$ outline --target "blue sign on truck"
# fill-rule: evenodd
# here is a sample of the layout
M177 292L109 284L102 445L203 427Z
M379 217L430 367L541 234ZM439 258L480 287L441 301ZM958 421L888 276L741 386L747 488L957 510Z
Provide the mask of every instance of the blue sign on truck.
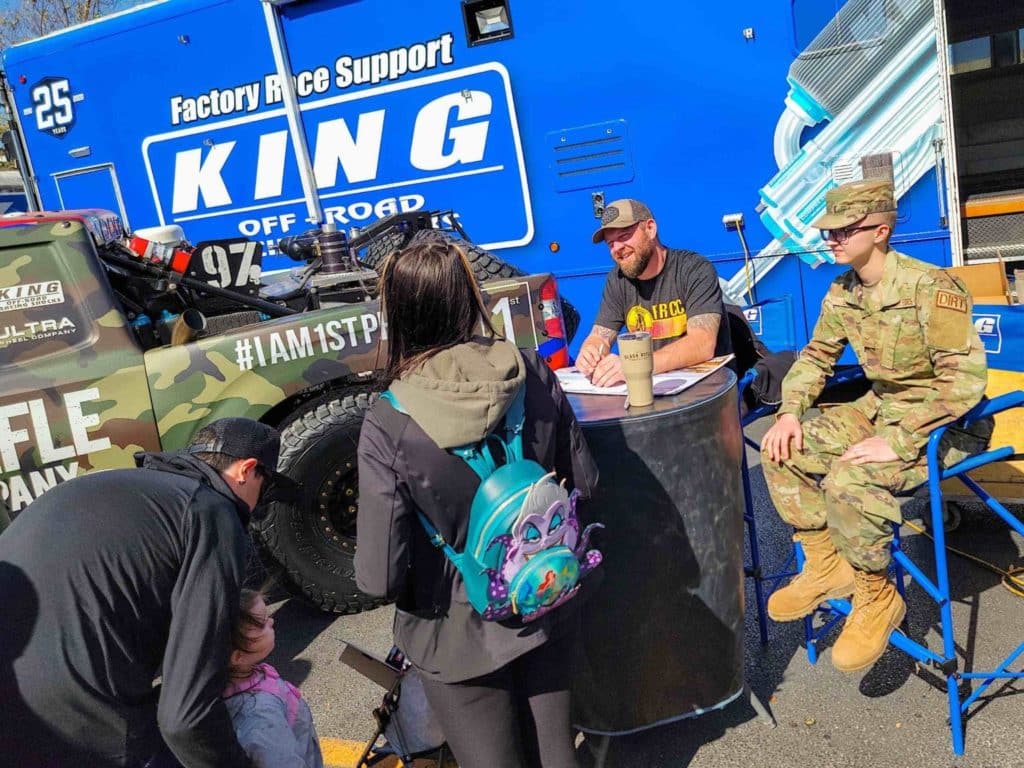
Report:
M838 271L811 223L829 186L860 176L891 175L901 202L894 247L939 265L1024 256L1024 66L1021 21L1010 3L918 0L743 0L721 5L654 0L629 7L603 0L546 3L521 0L306 0L302 2L162 0L8 49L2 61L33 202L45 208L106 207L119 212L130 227L180 223L191 241L242 235L263 242L267 269L289 265L273 251L277 239L321 224L360 228L394 211L451 209L471 237L527 272L552 271L587 325L594 317L610 260L589 238L604 204L621 197L642 198L655 212L663 242L711 257L734 300L754 308L774 299L761 325L795 346L806 341L828 284Z

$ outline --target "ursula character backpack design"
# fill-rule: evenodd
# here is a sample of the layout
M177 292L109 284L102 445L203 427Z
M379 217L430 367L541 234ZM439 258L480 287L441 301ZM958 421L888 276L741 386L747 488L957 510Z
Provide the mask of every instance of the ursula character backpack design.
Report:
M433 545L442 551L461 573L471 605L485 620L495 621L517 616L528 623L571 599L578 592L580 579L602 562L601 552L587 549L590 535L599 524L590 525L581 534L576 512L578 490L571 493L536 461L523 459L523 439L525 383L516 395L505 417L505 425L479 443L448 449L465 461L482 480L471 504L465 551L456 553L422 511L417 514ZM390 389L380 395L398 411L406 413ZM496 443L503 450L505 462L498 467L493 450Z

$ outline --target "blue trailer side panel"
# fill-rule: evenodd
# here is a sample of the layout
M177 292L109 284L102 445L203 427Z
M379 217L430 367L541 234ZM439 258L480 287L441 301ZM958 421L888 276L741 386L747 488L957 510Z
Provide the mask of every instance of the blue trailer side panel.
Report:
M890 153L900 202L897 248L939 264L949 264L949 236L940 210L934 140L940 137L941 98L930 0L868 0L741 0L727 4L649 2L638 12L609 14L610 2L511 2L512 38L470 46L460 1L313 0L280 8L284 37L301 104L301 124L325 217L345 227L362 226L385 214L406 209L455 209L470 235L526 271L553 271L564 295L580 308L586 328L595 315L609 261L606 249L589 241L596 224L595 198L639 197L652 206L664 243L708 254L731 289L749 302L788 296L779 337L805 342L829 282L838 274L810 226L828 186L859 171L863 154ZM46 207L60 207L60 181L85 168L110 165L109 177L89 177L119 190L131 226L180 222L192 241L241 234L269 243L308 227L293 136L289 132L263 7L259 0L169 0L102 22L13 48L4 55ZM746 268L739 236L722 225L723 214L742 213L754 268ZM288 265L271 255L268 267Z

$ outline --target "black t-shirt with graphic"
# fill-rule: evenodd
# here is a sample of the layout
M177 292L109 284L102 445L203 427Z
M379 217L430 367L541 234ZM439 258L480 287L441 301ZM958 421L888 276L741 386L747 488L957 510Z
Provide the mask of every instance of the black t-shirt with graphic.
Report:
M715 355L728 354L731 350L728 322L725 317L723 298L715 268L708 259L692 251L668 249L665 266L659 274L650 280L637 280L626 277L617 266L608 274L600 308L594 324L617 331L624 326L631 331L646 331L652 334L653 349L658 350L686 333L687 317L693 317L703 314L718 314L722 319L719 326Z

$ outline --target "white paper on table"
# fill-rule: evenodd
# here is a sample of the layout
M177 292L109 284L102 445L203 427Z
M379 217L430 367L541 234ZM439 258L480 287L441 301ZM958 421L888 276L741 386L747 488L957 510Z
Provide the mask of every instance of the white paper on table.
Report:
M730 354L724 356L714 357L705 362L686 368L653 375L653 392L655 396L674 395L687 389L719 369L733 359L734 355ZM623 396L627 394L627 388L625 383L608 387L599 387L592 384L587 377L575 367L561 368L555 371L563 390L568 393L579 394L616 395Z

